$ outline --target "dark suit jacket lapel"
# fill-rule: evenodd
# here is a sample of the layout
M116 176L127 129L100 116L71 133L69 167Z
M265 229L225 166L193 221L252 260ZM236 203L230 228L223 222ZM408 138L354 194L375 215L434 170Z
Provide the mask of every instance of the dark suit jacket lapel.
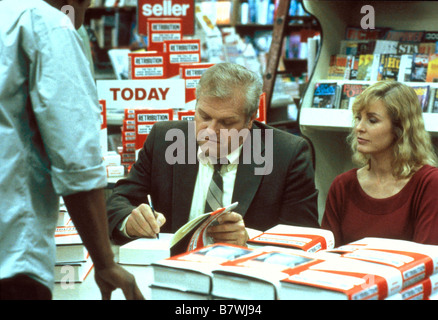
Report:
M173 165L173 178L172 191L173 195L172 200L172 229L176 230L186 223L188 220L197 176L198 170L198 162L196 154L197 148L198 146L196 142L196 135L191 136L194 132L188 133L187 127L182 129L185 135L185 144L186 156L185 158L186 164L177 164ZM189 147L189 139L195 139L195 157L191 156L190 159L188 153L194 149ZM191 130L195 130L193 126ZM190 125L194 123L189 123Z
M261 143L260 149L263 156L265 148L264 141L264 137L263 133L261 141L254 141L253 136L254 129L262 130L255 125L251 131L251 141L246 140L245 143L251 143L250 147L246 149L251 151L251 163L244 163L243 152L245 152L245 146L243 146L242 152L240 156L238 168L237 170L235 184L233 193L232 202L238 201L239 203L237 207L234 211L244 216L255 195L262 180L263 175L255 175L255 169L260 165L254 164L253 153L253 143Z

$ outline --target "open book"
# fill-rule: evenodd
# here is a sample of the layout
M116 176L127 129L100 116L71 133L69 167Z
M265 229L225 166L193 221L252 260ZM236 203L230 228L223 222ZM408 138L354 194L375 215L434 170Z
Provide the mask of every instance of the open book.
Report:
M233 210L238 206L238 201L230 205L212 212L206 213L188 222L179 229L176 232L170 243L170 247L171 255L175 255L183 253L187 251L191 251L195 249L200 248L213 243L213 240L207 236L206 231L209 227L218 224L217 219L222 215Z

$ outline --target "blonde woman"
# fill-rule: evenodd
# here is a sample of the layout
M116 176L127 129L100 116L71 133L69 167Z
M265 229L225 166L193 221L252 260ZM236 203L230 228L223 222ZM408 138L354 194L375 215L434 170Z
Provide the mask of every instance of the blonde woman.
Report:
M353 129L347 139L353 151L353 161L360 166L336 177L329 190L324 216L322 222L322 227L333 231L337 246L366 237L379 237L399 239L438 245L438 177L437 158L429 134L425 129L421 110L417 96L411 87L395 81L381 81L370 86L357 98L353 106L354 124Z

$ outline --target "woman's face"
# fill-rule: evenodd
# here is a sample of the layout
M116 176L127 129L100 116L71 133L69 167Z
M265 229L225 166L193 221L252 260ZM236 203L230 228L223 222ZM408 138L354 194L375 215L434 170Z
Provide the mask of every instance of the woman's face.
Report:
M357 142L357 150L362 153L374 156L390 152L392 149L395 137L393 131L393 127L391 119L384 104L379 99L377 101L369 105L356 115L355 131Z

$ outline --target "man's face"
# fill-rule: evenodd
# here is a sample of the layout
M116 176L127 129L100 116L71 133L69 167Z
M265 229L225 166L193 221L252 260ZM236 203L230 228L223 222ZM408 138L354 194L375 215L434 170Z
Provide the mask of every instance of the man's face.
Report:
M237 147L232 141L239 141L238 146L243 142L243 138L236 137L236 133L241 133L251 128L256 115L248 119L243 104L243 98L229 99L224 100L211 97L203 97L197 101L195 116L196 132L198 142L205 155L216 158L223 158Z

